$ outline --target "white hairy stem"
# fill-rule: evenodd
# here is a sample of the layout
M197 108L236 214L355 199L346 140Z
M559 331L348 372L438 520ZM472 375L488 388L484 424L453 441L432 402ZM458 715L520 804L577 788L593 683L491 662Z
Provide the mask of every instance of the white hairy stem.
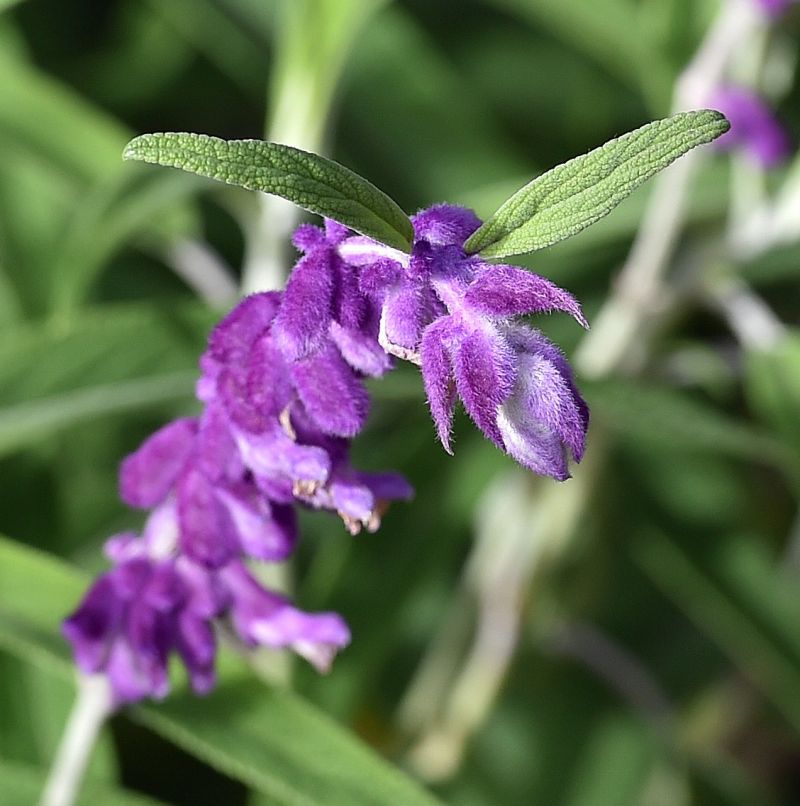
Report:
M105 675L82 676L78 678L77 695L58 748L40 802L40 806L71 806L76 802L83 777L103 724L111 712L110 686Z

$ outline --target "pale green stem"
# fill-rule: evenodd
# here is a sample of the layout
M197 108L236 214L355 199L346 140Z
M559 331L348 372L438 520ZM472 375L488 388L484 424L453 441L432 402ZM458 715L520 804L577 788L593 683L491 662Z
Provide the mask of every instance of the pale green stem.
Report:
M279 7L280 19L276 41L277 51L271 90L271 104L265 128L267 139L317 153L324 153L327 129L337 86L351 43L373 11L381 6L385 0L283 0ZM261 194L258 198L258 208L249 225L243 279L243 291L247 293L282 288L291 264L289 238L299 219L300 211L295 205L279 197Z
M409 761L421 776L431 781L449 778L460 765L468 740L487 717L501 687L519 641L526 597L534 580L548 567L548 561L561 553L579 518L587 495L575 494L573 484L581 488L591 485L591 469L587 466L579 479L557 487L517 469L497 479L481 499L477 517L475 546L467 564L456 603L436 641L432 645L400 706L398 717L406 730L420 734L409 752ZM464 648L469 636L462 616L476 606L477 622L472 643ZM463 659L459 666L456 655L463 652Z
M77 695L49 773L39 806L71 806L76 802L84 774L103 724L111 712L110 690L108 680L104 675L78 677Z

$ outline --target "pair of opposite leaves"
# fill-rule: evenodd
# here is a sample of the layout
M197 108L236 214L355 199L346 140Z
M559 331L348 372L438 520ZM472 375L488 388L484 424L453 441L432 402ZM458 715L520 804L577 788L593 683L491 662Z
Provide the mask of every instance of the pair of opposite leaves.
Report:
M536 251L572 236L606 215L637 187L691 149L714 140L730 128L724 115L711 109L681 113L648 124L554 168L533 180L510 197L467 241L464 248L485 258L500 258ZM409 218L392 199L361 176L331 160L281 144L255 140L225 140L206 135L189 133L152 133L135 138L125 147L124 158L172 167L252 190L278 195L311 212L325 216L390 247L406 252L410 251L414 232Z

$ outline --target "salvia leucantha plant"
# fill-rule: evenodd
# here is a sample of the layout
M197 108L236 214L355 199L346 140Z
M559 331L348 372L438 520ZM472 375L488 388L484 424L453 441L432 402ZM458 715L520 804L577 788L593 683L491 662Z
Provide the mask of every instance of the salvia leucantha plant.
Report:
M558 243L597 221L637 187L685 153L726 133L729 123L719 111L700 110L653 122L553 169L524 186L483 223L473 210L441 203L408 217L393 200L360 176L330 160L280 144L251 140L227 141L199 134L145 134L128 144L124 158L170 166L252 190L278 195L323 218L323 225L303 224L294 233L293 244L301 254L283 291L260 292L244 298L211 332L195 392L203 407L200 416L180 418L158 430L121 464L120 493L125 503L150 512L141 534L123 533L108 539L105 551L113 568L98 578L63 627L82 673L107 675L115 706L168 694L168 663L173 652L184 662L193 689L202 695L214 687L219 628L231 632L244 647L290 648L323 672L352 637L346 623L335 613L304 613L283 595L266 588L253 568L256 563L284 563L299 540L297 514L300 507L336 512L350 533L376 532L390 502L412 498L412 485L396 472L366 473L350 463L350 443L364 427L371 402L363 379L382 377L400 360L419 365L438 441L452 453L451 424L458 401L487 438L530 472L561 481L570 478L569 461L581 462L590 415L564 354L522 317L560 311L588 328L577 299L542 276L502 261ZM742 99L730 96L727 105L742 108Z

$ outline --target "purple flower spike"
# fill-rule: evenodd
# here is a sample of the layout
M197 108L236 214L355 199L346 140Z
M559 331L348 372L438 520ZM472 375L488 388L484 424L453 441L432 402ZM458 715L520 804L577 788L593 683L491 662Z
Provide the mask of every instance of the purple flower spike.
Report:
M715 142L717 148L730 150L736 148L742 149L753 161L766 168L776 165L786 158L790 152L791 146L788 135L767 104L755 93L750 90L740 87L729 86L718 90L712 98L712 105L723 113L729 119L731 126L730 130Z

